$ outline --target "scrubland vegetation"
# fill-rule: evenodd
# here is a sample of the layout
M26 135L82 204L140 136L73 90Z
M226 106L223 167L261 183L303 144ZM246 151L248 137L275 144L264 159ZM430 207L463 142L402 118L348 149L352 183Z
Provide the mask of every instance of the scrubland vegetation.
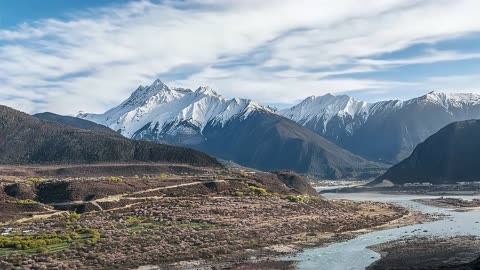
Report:
M143 265L158 265L164 268L173 268L178 262L203 259L207 263L235 263L261 251L265 252L272 246L289 244L298 245L316 245L339 238L350 231L380 225L399 218L409 213L404 208L382 203L356 203L348 201L327 201L310 189L307 182L299 176L288 177L289 182L283 182L285 175L262 173L248 174L234 170L207 169L202 173L165 173L136 176L82 177L62 179L50 179L37 182L25 179L17 183L2 183L4 188L16 185L12 195L24 196L20 199L4 194L0 198L0 204L7 210L0 228L0 269L121 269L136 268Z

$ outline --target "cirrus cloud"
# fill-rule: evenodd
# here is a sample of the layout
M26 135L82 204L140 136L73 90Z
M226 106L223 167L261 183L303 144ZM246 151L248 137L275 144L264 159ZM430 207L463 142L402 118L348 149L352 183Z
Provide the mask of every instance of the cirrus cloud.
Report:
M30 112L49 110L61 113L74 113L79 110L101 112L118 103L140 84L146 84L158 77L171 85L191 88L208 84L228 97L248 97L264 103L292 103L306 96L323 94L327 92L358 91L368 89L397 89L412 87L428 87L431 80L426 77L422 82L409 82L375 77L361 78L349 77L349 74L366 73L404 66L480 58L478 53L453 50L425 50L410 58L378 59L379 55L398 51L420 43L430 44L478 32L480 28L480 21L471 19L480 8L480 2L468 0L453 1L437 0L400 0L368 1L361 4L352 0L327 1L309 0L296 1L280 0L254 1L199 1L137 1L126 4L80 11L62 20L52 18L23 24L15 28L0 30L0 91L3 103Z

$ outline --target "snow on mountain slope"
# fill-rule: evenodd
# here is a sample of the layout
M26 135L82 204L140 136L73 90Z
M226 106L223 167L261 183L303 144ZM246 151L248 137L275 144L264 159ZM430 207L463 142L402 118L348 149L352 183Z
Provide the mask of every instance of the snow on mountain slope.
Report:
M258 110L269 111L271 110L247 99L226 99L208 87L201 87L194 91L187 89L170 87L157 79L151 86L141 86L126 100L116 107L102 114L79 114L78 117L105 125L129 138L160 140L165 136L188 135L201 134L207 124L222 125L234 117L247 117L252 112Z
M242 165L268 171L288 169L326 179L349 178L359 177L366 178L377 176L384 171L385 165L368 161L341 148L305 127L275 113L275 109L261 106L249 99L226 99L208 87L201 87L194 91L187 89L169 87L157 79L151 86L145 87L141 86L126 100L116 107L102 114L81 114L77 116L107 126L130 138L187 146L200 150L220 158L233 161ZM362 106L348 101L344 105L339 101L338 107L344 106L345 114L362 110Z
M365 102L356 100L346 95L336 96L329 94L320 97L310 96L299 104L291 108L282 110L278 112L281 115L299 123L304 125L312 121L322 121L324 130L326 131L328 123L335 117L349 117L353 118L358 117L364 118L368 116L369 104Z
M340 96L327 95L319 97L309 97L297 105L278 113L297 122L336 143L346 149L369 159L396 162L408 156L416 145L446 125L452 122L480 118L480 95L469 93L447 93L431 92L425 95L405 101L396 100L384 101L369 104L344 95Z
M447 110L454 108L462 108L466 106L480 105L480 95L471 93L442 93L433 91L423 96L406 101L405 104L420 103L428 104L427 103L439 105L443 107Z

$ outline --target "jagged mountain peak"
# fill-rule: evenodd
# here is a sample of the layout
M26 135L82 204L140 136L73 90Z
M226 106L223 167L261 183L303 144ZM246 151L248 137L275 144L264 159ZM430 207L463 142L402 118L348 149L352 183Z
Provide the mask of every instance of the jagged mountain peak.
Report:
M338 96L328 95L317 97L310 97L290 109L282 110L280 114L305 126L343 147L355 153L374 160L384 160L388 162L396 162L404 158L412 151L413 147L444 126L452 122L480 118L480 95L472 93L452 93L436 91L431 91L421 96L404 101L400 100L391 100L368 103L356 100L348 96Z
M313 121L324 121L323 125L326 129L328 122L337 116L342 117L359 117L364 120L373 114L393 110L397 110L405 106L415 104L430 104L439 105L447 109L457 107L462 107L468 105L475 105L480 104L480 95L471 93L448 93L436 91L432 91L419 97L404 101L398 100L393 100L381 101L373 103L368 103L354 98L347 95L334 95L329 93L322 96L310 96L298 104L290 108L279 111L280 114L297 122L304 124Z
M206 95L210 96L223 97L211 88L208 86L200 86L195 92L197 93Z
M138 88L134 95L117 107L99 115L85 114L80 117L105 125L127 137L142 140L148 140L192 147L240 164L268 170L274 170L285 168L329 178L351 177L355 175L368 175L382 168L348 152L327 141L317 134L298 124L276 114L274 109L260 105L253 100L239 98L227 99L208 87L200 87L194 91L170 87L160 82L155 82L152 86ZM359 168L359 163L363 167L370 166L367 172Z
M331 111L329 110L333 109L337 109L340 111L344 111L349 113L353 115L353 114L357 113L353 107L358 107L360 108L369 105L366 102L357 100L354 98L347 95L335 95L328 93L322 96L311 96L302 101L303 102L293 107L299 107L303 105L309 105L309 104L313 105L315 109ZM354 111L351 110L354 109Z
M473 93L449 92L445 92L434 90L418 98L421 99L433 99L431 98L440 99L448 99L465 100L467 101L472 99L476 100L480 95L478 94Z
M322 119L326 123L336 116L346 116L353 117L357 115L363 115L368 111L369 105L367 102L357 100L347 95L334 95L329 93L322 96L312 96L307 98L292 108L286 109L279 111L279 114L298 122L302 123L306 123L315 119Z
M433 104L439 105L446 108L446 109L466 106L467 105L475 105L480 104L480 95L472 93L453 93L434 91L432 91L422 96L406 101L406 104L416 103Z
M222 125L231 119L237 117L246 117L252 112L258 110L272 112L271 110L258 104L252 100L235 98L228 100L209 87L203 86L193 91L189 89L170 87L157 79L151 86L141 86L126 100L116 107L102 114L82 114L78 116L105 125L117 131L128 137L140 136L138 132L154 132L173 136L179 133L200 134L208 123L218 124Z

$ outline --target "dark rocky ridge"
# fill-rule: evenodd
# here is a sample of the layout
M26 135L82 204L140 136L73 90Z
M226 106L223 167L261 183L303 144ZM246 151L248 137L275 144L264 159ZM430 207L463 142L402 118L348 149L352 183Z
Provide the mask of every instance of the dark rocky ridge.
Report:
M251 113L246 119L240 118L233 119L222 126L211 124L207 125L203 131L205 139L203 143L192 146L215 156L227 160L231 160L244 166L255 168L266 171L292 170L298 173L313 175L318 178L332 179L347 178L372 178L384 171L385 165L368 161L341 148L317 134L295 122L281 116L266 112L258 111Z
M181 163L204 166L220 166L216 160L206 154L187 148L130 140L119 136L79 129L40 119L4 106L0 106L0 164L69 163L127 162L135 161L146 162L158 162Z
M39 113L32 116L40 119L54 122L81 129L90 130L92 131L105 133L107 134L121 136L121 135L109 128L105 126L86 120L74 117L60 115L49 112L45 112L43 113Z
M279 171L275 173L278 179L284 183L287 187L292 188L290 189L297 192L300 194L306 194L312 196L319 196L319 194L311 185L306 177L297 174L291 171Z
M402 184L412 182L430 182L434 184L453 183L467 181L480 181L480 171L478 166L480 159L480 120L468 120L470 121L455 122L445 127L422 143L418 145L409 157L391 168L383 175L375 180L372 184L378 183L384 180L389 180L396 184Z

